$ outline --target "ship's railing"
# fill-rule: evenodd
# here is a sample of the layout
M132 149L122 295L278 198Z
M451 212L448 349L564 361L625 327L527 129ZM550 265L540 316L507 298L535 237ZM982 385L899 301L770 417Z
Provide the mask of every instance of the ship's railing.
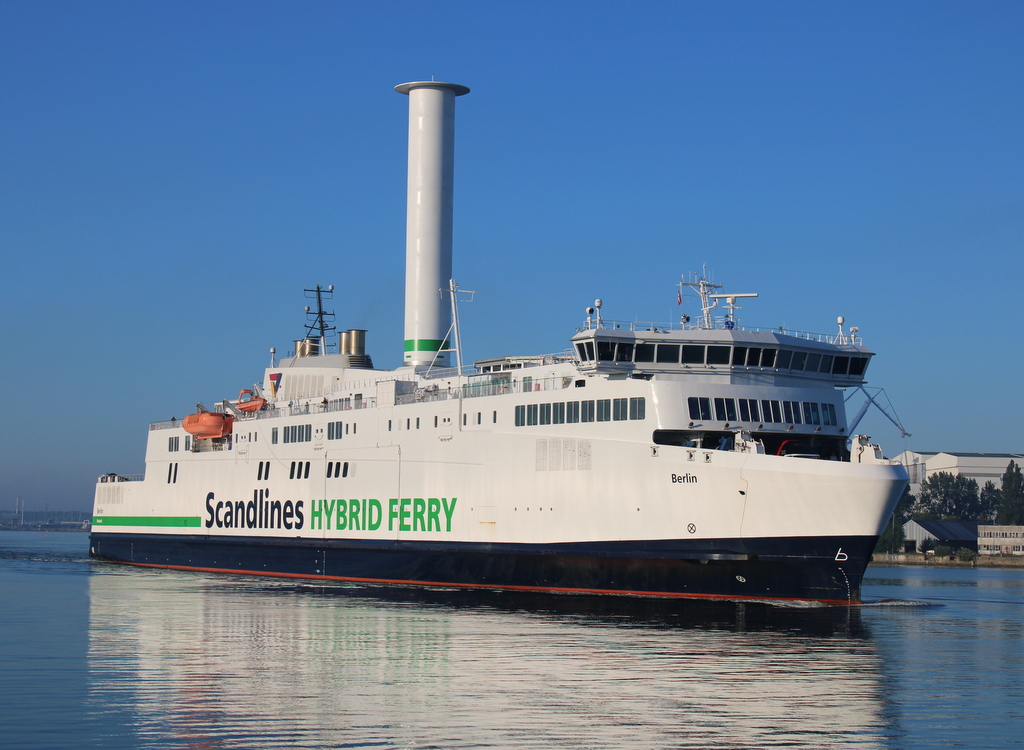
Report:
M99 476L97 482L100 483L130 482L134 481L136 482L143 481L145 476L144 474L128 474L126 475L111 473L110 473Z
M753 326L743 326L736 324L726 316L712 317L712 326L708 329L701 320L685 324L677 323L661 323L630 321L604 320L598 321L592 319L587 321L577 330L622 330L634 332L666 333L675 331L718 330L728 330L759 333L770 333L788 336L814 342L836 345L861 345L862 337L847 333L843 334L825 334L789 329L784 326L773 327Z
M430 387L417 389L413 393L397 394L396 405L441 401L452 399L481 397L543 391L561 390L571 386L573 379L568 377L531 378L527 377L520 380L504 379L483 380L466 383L460 388L438 388Z

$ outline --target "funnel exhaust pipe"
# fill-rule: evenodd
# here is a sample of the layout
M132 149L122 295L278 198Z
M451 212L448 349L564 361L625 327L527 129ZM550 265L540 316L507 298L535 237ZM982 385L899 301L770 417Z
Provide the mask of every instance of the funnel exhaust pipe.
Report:
M409 96L409 125L404 365L450 367L449 353L441 350L451 348L447 338L451 323L450 305L440 291L448 289L452 273L452 223L453 207L455 97L469 93L468 87L452 83L421 81L397 85L394 90Z

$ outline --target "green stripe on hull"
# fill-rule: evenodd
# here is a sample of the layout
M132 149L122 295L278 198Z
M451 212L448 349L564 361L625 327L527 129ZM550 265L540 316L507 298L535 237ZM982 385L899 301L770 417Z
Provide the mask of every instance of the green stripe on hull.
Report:
M147 527L200 527L202 518L197 516L183 517L148 516L123 517L111 516L93 516L92 522L93 526L124 526Z

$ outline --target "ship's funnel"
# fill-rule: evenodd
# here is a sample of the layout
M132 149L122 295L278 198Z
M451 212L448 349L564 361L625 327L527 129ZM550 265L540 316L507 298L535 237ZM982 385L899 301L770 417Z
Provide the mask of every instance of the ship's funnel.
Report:
M449 367L448 353L440 350L449 348L447 338L451 324L450 302L440 292L448 289L452 273L452 207L454 168L454 129L455 97L468 93L470 89L459 84L427 81L398 84L396 91L409 96L408 187L404 365Z

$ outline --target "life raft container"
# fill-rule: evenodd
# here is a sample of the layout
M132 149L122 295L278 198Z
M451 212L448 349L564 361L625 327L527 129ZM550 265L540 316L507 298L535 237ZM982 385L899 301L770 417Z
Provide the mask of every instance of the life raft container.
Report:
M182 425L184 430L199 439L222 438L231 433L234 419L233 415L222 413L216 413L205 411L201 411L185 417Z
M242 412L256 412L261 410L267 403L266 399L261 397L255 396L253 391L248 389L242 389L239 394L238 400L235 407ZM243 401L244 395L248 395L248 399Z

